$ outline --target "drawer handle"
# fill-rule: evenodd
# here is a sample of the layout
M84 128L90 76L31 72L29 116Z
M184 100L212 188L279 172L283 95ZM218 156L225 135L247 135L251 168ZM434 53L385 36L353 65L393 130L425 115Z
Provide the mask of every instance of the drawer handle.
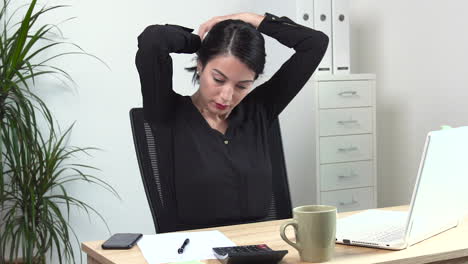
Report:
M350 124L354 124L358 123L358 120L343 120L345 121L341 120L343 121L337 121L338 124L343 125Z
M338 93L339 96L344 97L352 97L357 95L357 92L355 91L346 91Z
M349 147L347 148L338 148L338 151L343 152L357 151L359 149L356 147Z
M339 202L339 205L342 206L350 206L359 205L359 202L354 200L354 199L350 202Z
M339 180L344 180L356 177L359 175L353 173L352 174L346 175L338 175Z

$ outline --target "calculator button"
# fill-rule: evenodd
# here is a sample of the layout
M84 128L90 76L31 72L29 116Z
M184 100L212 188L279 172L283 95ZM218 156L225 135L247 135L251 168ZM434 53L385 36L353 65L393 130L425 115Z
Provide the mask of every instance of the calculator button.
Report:
M248 246L248 248L249 252L253 252L258 251L258 248L255 246Z
M247 263L252 264L262 264L267 263L271 264L278 263L284 256L289 251L285 250L279 251L275 251L270 248L265 244L261 244L259 245L250 245L230 247L213 248L215 255L222 263L227 264L243 264Z

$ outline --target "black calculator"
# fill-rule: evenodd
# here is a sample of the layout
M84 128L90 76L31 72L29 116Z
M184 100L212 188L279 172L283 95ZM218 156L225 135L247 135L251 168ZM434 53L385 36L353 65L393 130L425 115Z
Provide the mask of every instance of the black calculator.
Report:
M273 264L279 262L288 252L287 250L283 250L275 251L270 248L265 244L261 244L257 245L240 246L228 247L219 247L213 248L214 254L221 263L226 264Z

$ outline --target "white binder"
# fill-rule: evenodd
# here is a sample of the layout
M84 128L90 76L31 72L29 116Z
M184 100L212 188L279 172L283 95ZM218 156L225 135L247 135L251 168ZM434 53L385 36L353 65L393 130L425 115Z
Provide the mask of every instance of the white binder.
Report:
M333 74L350 74L350 52L349 29L350 26L349 21L349 0L332 0L332 37L333 67Z
M312 28L314 28L314 0L296 0L296 22L299 24Z
M323 58L316 71L316 74L332 74L333 64L332 35L332 0L315 0L313 1L309 0L309 2L313 2L314 8L314 24L312 28L321 31L326 34L329 38L329 42L327 50Z

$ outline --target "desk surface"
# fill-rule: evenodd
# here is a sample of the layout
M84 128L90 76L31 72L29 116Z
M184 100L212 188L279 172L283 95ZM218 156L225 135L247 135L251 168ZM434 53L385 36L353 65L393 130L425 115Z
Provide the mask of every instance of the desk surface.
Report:
M336 245L334 258L326 263L354 263L358 264L373 263L429 263L433 262L454 263L468 263L468 217L462 224L457 227L400 251L392 251L352 246ZM235 243L238 245L259 244L265 243L273 249L278 250L286 249L290 251L285 257L281 263L284 264L293 264L300 263L298 252L282 240L279 234L279 226L287 220L278 220L274 221L196 230L192 231L212 230L216 229L222 232ZM105 241L101 241L82 242L82 249L88 256L88 264L93 264L97 263L108 264L130 263L137 264L147 264L138 246L131 249L122 251L118 250L101 250L101 244ZM397 207L390 207L384 209L393 210L406 210L407 206L401 206ZM219 264L218 260L207 260L205 263ZM340 213L339 217L347 216L356 212L349 212L347 213ZM291 228L288 233L288 237L293 238L293 232Z

